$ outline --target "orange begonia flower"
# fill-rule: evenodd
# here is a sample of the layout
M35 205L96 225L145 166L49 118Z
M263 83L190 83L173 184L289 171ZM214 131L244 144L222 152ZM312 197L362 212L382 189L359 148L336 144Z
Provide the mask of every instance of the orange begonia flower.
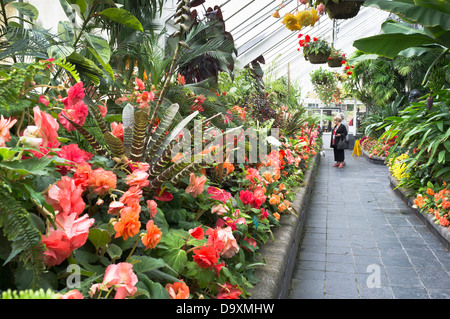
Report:
M141 226L141 222L139 220L139 212L132 207L125 207L120 214L120 221L114 224L114 229L116 232L115 239L122 236L125 241L129 238L134 236L138 234Z
M161 230L155 225L153 220L151 220L147 222L146 227L147 232L142 238L142 242L146 247L145 251L146 250L150 248L152 249L156 247L156 245L160 242L162 234Z
M196 177L194 173L190 173L190 184L185 190L186 193L189 193L195 198L205 190L205 188L206 176L202 175L201 177Z
M165 289L168 292L171 299L189 299L190 291L189 292L189 287L183 282L175 282L172 284L166 284Z

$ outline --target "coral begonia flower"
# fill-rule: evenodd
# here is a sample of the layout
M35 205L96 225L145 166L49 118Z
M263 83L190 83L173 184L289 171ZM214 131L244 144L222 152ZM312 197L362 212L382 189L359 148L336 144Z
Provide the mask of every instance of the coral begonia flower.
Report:
M115 238L122 237L126 241L128 238L136 236L140 232L141 223L139 220L139 213L131 207L126 207L121 210L120 216L120 220L114 224L114 230L116 231Z
M84 191L88 188L89 178L90 175L92 171L92 168L90 164L86 162L81 162L83 163L79 163L73 176L72 177L73 181L76 186L80 186L83 190Z
M147 200L146 203L148 207L148 209L150 213L150 217L153 218L157 213L157 203L153 200Z
M45 105L46 106L50 105L49 104L49 101L47 97L43 95L41 95L38 100L38 103L41 103Z
M204 237L204 230L200 227L202 226L198 226L198 227L189 230L189 234L194 238L198 240L202 240Z
M189 287L182 281L180 282L175 282L172 284L166 284L165 289L168 292L171 299L189 299L190 294Z
M98 168L94 170L90 173L88 185L92 189L93 193L99 196L105 195L107 193L111 190L116 188L117 178L115 174L111 171L104 170L103 168Z
M133 170L132 174L128 175L124 182L130 187L135 186L140 187L144 187L148 186L150 182L148 179L149 175L146 171L137 169L139 170Z
M75 185L74 181L70 178L64 175L58 182L50 186L48 190L47 196L45 196L46 202L52 206L54 210L59 212L61 214L74 214L78 216L82 213L85 207L85 204L82 198L83 189Z
M6 146L6 142L8 142L11 140L10 131L9 131L12 126L17 122L17 119L6 118L6 120L1 114L0 125L0 147L2 147Z
M94 156L94 155L79 148L77 144L70 144L62 146L60 151L56 152L59 157L68 160L67 164L80 164L89 160ZM58 170L62 175L66 175L72 167L68 165L58 165Z
M145 85L143 81L140 79L136 77L135 80L135 90L138 91L143 91L145 89Z
M199 267L204 268L212 268L217 264L219 257L216 248L213 246L208 245L208 246L205 245L201 247L200 248L193 251L194 254L193 259L197 264Z
M64 294L60 295L59 294L59 299L84 299L84 296L76 289L72 290L71 290Z
M205 175L199 176L201 177L196 177L194 173L190 173L190 185L185 189L185 193L190 194L195 198L202 193L205 189L206 176Z
M158 243L160 242L162 234L161 230L155 225L153 220L151 220L147 222L146 227L147 232L146 233L142 238L142 242L146 247L145 251L146 250L155 248Z
M79 248L85 244L89 234L89 229L94 223L96 219L91 218L86 214L78 218L75 214L65 215L67 214L57 214L56 217L57 224L57 229L65 232L70 243L70 248L72 251Z
M58 118L62 126L68 131L73 131L77 129L65 118L67 117L78 125L83 126L86 118L89 113L88 106L82 101L85 95L83 86L83 82L79 82L67 90L68 96L62 100L64 106L64 110L59 113Z
M45 258L45 264L48 266L53 266L61 264L65 259L69 257L72 251L70 248L70 242L65 232L59 230L50 232L48 236L42 238L42 242L46 247L47 251L44 252Z
M177 80L180 85L185 85L186 83L185 77L183 75L179 74L178 73Z
M47 147L59 147L60 143L57 138L58 134L59 125L57 121L49 114L45 112L40 110L41 109L37 106L33 108L35 125L39 128L39 134L43 139L42 146Z
M233 286L229 283L227 283L221 287L217 296L215 297L218 299L238 299L240 294L242 294L242 291L236 288L238 286L236 285Z
M213 205L211 209L211 213L213 214L222 215L228 212L229 211L228 207L221 205L223 204L219 204L217 205Z
M122 123L112 122L111 125L111 134L118 138L123 142L124 136L124 127Z
M116 290L115 299L123 299L128 296L132 296L138 289L134 286L138 283L138 279L132 268L132 264L123 262L122 263L114 264L108 266L105 271L105 275L101 286L108 288L112 287Z

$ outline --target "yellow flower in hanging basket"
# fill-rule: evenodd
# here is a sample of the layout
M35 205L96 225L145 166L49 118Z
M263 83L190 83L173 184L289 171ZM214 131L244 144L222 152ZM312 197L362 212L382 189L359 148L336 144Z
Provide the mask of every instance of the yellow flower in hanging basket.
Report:
M276 18L280 18L280 15L278 10L276 10L275 13L272 14L272 17Z
M298 24L302 27L310 26L313 21L313 17L312 13L308 10L304 10L297 12L295 16L297 18L298 22Z
M286 27L287 28L292 31L299 30L303 27L298 23L298 18L297 20L296 16L291 13L286 13L283 18L282 21L283 25L284 23Z
M318 21L319 17L318 11L314 8L312 8L311 7L310 12L312 16L312 21L310 25L313 27L314 27L315 23Z

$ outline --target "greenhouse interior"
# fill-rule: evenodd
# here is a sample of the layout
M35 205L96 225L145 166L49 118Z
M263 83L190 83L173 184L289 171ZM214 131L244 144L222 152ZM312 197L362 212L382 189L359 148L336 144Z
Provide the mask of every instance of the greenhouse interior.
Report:
M213 315L218 312L272 314L283 310L274 300L328 299L450 299L450 1L444 0L10 0L0 0L0 267L0 299L145 299L170 300L174 314ZM244 309L228 303L213 307L191 303L201 299L246 301ZM171 299L191 300L180 305Z

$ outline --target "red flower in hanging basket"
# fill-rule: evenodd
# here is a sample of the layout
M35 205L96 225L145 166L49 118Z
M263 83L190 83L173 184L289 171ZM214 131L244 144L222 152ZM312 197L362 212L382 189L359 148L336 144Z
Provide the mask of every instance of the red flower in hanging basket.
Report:
M348 71L347 74L348 75L352 75L353 72L352 71Z
M318 41L318 38L314 37L313 40L314 41Z
M344 60L342 61L341 62L342 65L348 62Z

